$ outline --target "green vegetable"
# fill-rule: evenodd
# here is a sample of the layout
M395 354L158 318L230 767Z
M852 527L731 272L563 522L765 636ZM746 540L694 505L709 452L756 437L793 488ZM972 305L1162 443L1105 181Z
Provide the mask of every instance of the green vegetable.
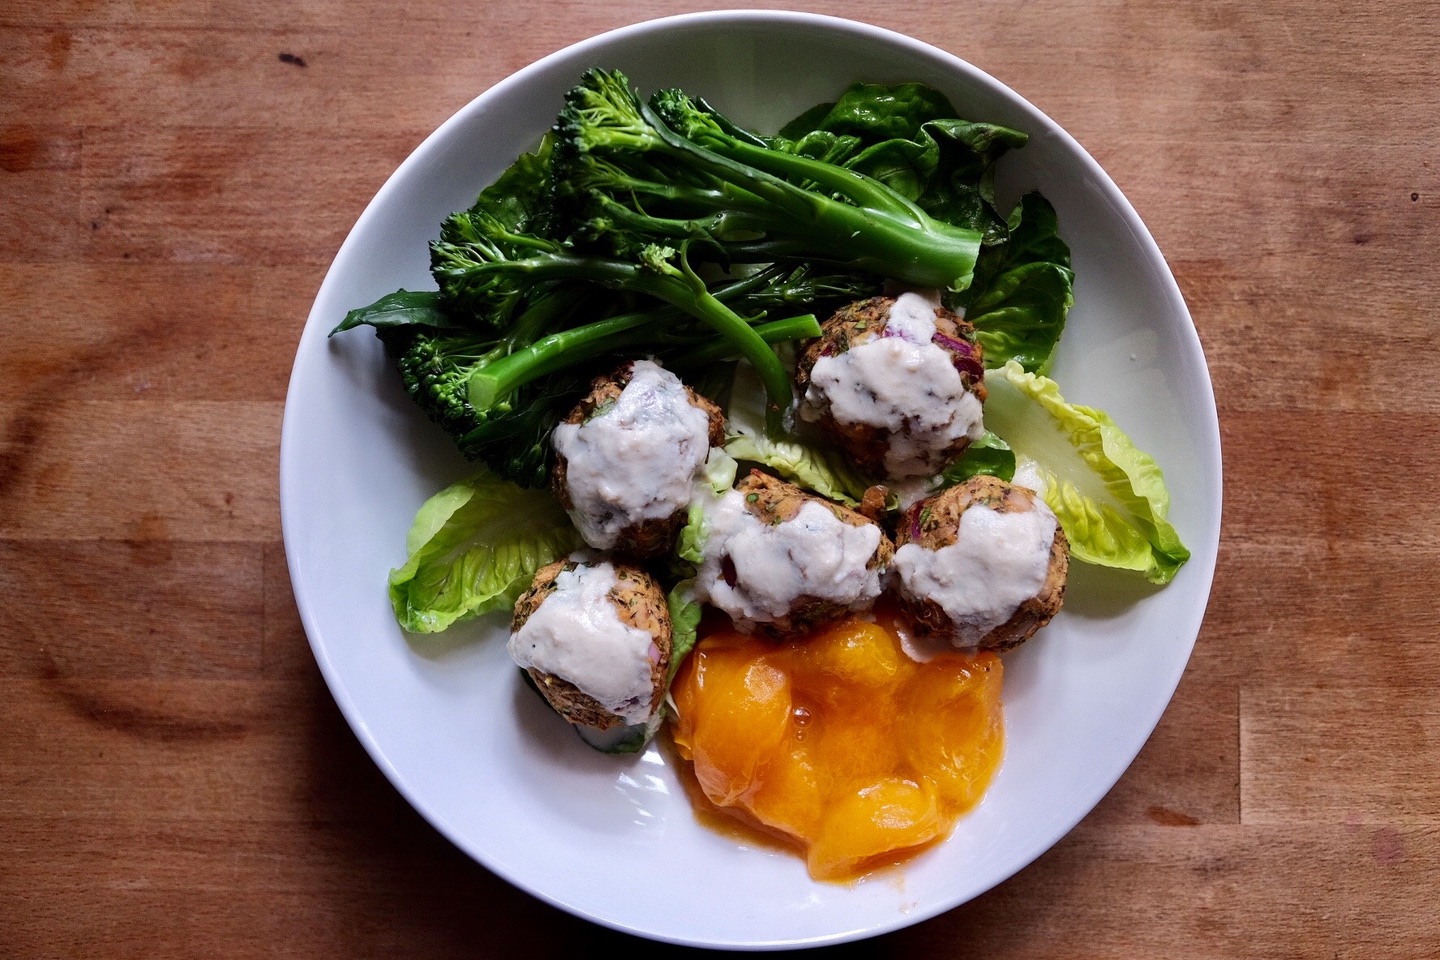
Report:
M1013 480L1016 467L1016 456L1010 446L988 429L979 439L969 444L963 454L945 468L941 475L942 483L930 492L957 484L977 475L991 475L1008 482Z
M641 752L660 730L665 718L665 710L657 710L645 723L612 727L605 730L581 724L575 724L576 732L585 743L598 751L609 754L632 754Z
M362 325L373 326L393 359L410 398L449 435L467 458L482 460L503 477L526 486L542 486L549 474L551 430L573 407L595 376L610 372L622 359L652 353L664 364L687 376L737 354L733 346L673 307L655 306L542 333L570 319L585 288L564 285L547 291L504 332L465 327L445 307L442 293L400 291L349 313L334 333ZM731 303L760 319L770 312L871 295L878 287L865 278L800 267L773 267L715 284L712 298L719 304ZM769 350L769 343L819 335L819 325L812 314L754 323L750 332Z
M1160 468L1150 456L1137 448L1109 416L1099 410L1065 402L1055 381L1026 371L1015 361L987 373L986 425L1009 444L1018 460L1017 473L1033 472L1043 483L1042 499L1054 510L1069 540L1072 558L1091 563L1142 572L1151 582L1166 584L1190 555L1167 518L1170 500Z
M1073 300L1073 273L1068 246L1058 237L1058 220L1052 206L1036 192L1025 195L1007 220L1008 240L1003 244L987 247L982 251L975 287L950 299L949 306L964 308L966 318L974 325L987 367L1000 367L1014 359L1028 372L1047 373Z
M651 308L619 314L545 335L473 370L468 383L468 399L477 410L486 411L532 380L601 356L616 356L626 351L656 354L672 368L699 367L728 357L743 356L744 346L727 337L717 339L707 327L687 322L687 309ZM812 314L764 323L742 320L736 310L760 319L775 311L832 302L840 298L865 295L876 286L862 279L803 268L774 267L705 287L688 267L684 285L704 300L706 310L722 311L745 329L745 340L758 342L768 359L779 367L769 343L819 335L819 326ZM668 287L651 291L677 308L688 295ZM593 265L605 261L572 259ZM634 279L639 290L643 270Z
M436 633L455 623L497 610L509 611L539 569L581 545L578 535L557 503L546 492L525 490L484 470L433 495L419 509L407 537L407 561L389 575L389 590L392 606L400 625L411 632Z
M667 691L679 668L698 640L698 631L703 611L702 604L693 595L693 579L686 579L677 583L667 596L667 603L672 622L672 648L667 680Z
M677 90L661 90L643 103L621 73L591 70L569 94L553 131L480 193L474 205L445 219L430 252L437 292L399 291L347 315L334 332L369 324L381 337L412 399L453 439L460 451L522 486L541 486L549 476L551 432L597 376L636 356L650 355L689 379L702 378L722 394L716 362L739 358L754 371L765 392L764 429L743 439L745 453L803 481L807 477L851 499L855 493L829 475L844 467L806 448L770 449L782 441L781 412L791 404L791 386L773 345L818 334L814 316L881 292L884 279L949 289L977 320L992 363L1015 356L1038 370L1059 336L1068 299L1068 252L1061 264L1044 230L1047 221L1024 204L1007 220L993 210L993 167L1001 155L1026 140L1018 130L960 120L944 96L919 84L859 85L786 128L786 136L764 139Z
M622 73L591 69L568 95L557 125L555 187L571 206L577 237L617 253L625 250L633 234L690 241L734 262L768 262L783 258L844 264L909 284L958 290L968 286L979 251L981 232L935 219L912 201L873 178L806 156L770 147L678 89L660 90L646 103L640 100Z
M862 144L872 144L894 139L913 139L924 124L934 120L956 117L954 108L943 94L922 84L909 82L895 85L855 83L834 104L820 104L782 128L779 139L797 140L816 131L824 131L835 135L849 137Z
M369 306L349 311L343 321L332 330L331 335L366 323L378 331L385 328L426 327L442 330L447 330L455 326L454 322L441 307L439 295L436 291L407 291L403 289L384 296Z
M679 531L675 551L676 556L680 561L690 564L692 569L704 562L704 548L708 535L704 499L698 497L689 504L685 523Z
M675 549L675 566L679 578L688 581L693 575L694 568L703 562L703 549L708 530L705 520L705 504L713 497L721 497L734 486L739 464L724 450L712 449L704 465L702 478L697 482L694 495L688 509L686 521L679 532Z
M1055 211L1039 193L1028 194L1004 217L997 208L994 187L996 164L1008 151L1025 145L1027 135L1007 127L961 120L944 96L915 83L892 87L856 84L835 104L793 120L772 143L777 147L822 158L873 177L915 202L932 217L981 231L983 240L971 285L945 295L946 306L964 311L984 349L986 366L1000 367L1013 358L1031 372L1046 372L1073 302L1073 277L1069 248L1059 237Z
M717 299L689 262L686 241L672 247L627 233L625 256L605 256L575 253L568 244L540 236L515 234L490 215L475 211L453 215L442 227L441 240L432 246L432 271L441 287L442 302L471 313L504 330L521 312L522 306L559 282L586 281L613 291L644 294L665 302L706 323L761 373L776 418L790 397L787 377L772 349L750 326L748 322ZM628 325L620 333L633 331Z
M791 435L772 437L764 430L763 415L755 398L757 391L748 380L747 371L737 372L735 388L727 414L727 436L724 451L735 459L756 462L769 468L784 478L847 506L856 506L874 481L857 470L838 448L810 443Z

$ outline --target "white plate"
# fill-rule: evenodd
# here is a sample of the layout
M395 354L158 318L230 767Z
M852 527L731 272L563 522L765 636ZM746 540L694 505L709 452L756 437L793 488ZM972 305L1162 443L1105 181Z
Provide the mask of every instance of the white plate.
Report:
M336 256L301 338L287 400L281 451L281 509L295 596L318 663L343 713L389 779L439 831L496 874L563 909L611 927L667 942L720 947L756 948L840 942L897 929L953 908L1011 876L1065 835L1118 780L1151 732L1178 683L1201 624L1217 553L1221 497L1219 434L1212 390L1198 338L1173 278L1146 228L1109 178L1071 137L1015 93L966 62L910 38L849 21L781 12L718 12L664 19L619 30L570 47L524 69L475 99L426 140L379 191ZM1002 201L1036 187L1055 205L1075 260L1076 300L1053 374L1070 400L1106 409L1165 469L1173 497L1172 519L1194 557L1161 591L1076 563L1065 609L1038 637L1006 659L1007 756L986 798L948 840L895 873L850 886L814 884L799 857L741 844L698 826L674 772L658 750L621 760L591 752L521 684L505 653L503 620L468 625L427 643L406 642L387 605L385 574L403 561L405 531L422 500L468 470L446 439L409 405L373 337L358 331L326 340L346 311L401 287L429 289L427 244L446 215L464 206L552 123L564 92L591 65L622 69L645 92L670 84L702 96L740 121L771 131L806 107L836 97L852 80L926 82L947 94L966 117L1000 122L1031 133L1029 145L1002 161Z

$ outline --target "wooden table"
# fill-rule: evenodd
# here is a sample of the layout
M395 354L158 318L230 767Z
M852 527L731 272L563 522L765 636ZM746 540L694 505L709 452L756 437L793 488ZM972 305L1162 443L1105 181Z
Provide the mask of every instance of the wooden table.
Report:
M290 592L278 518L277 454L286 378L309 303L335 250L374 191L424 135L476 93L541 55L597 32L696 3L521 4L304 0L296 3L9 0L0 14L0 890L0 957L570 956L589 947L672 954L560 913L499 881L442 840L386 783L342 720L311 659ZM1207 351L1221 411L1227 490L1224 536L1210 611L1175 701L1131 771L1075 831L1028 869L972 903L900 933L831 951L853 957L1413 957L1440 954L1440 645L1435 598L1440 541L1440 382L1434 345L1440 267L1440 9L1415 0L1381 4L1059 0L946 4L924 0L895 7L840 2L824 9L917 35L976 63L1027 96L1086 145L1134 202L1174 267Z

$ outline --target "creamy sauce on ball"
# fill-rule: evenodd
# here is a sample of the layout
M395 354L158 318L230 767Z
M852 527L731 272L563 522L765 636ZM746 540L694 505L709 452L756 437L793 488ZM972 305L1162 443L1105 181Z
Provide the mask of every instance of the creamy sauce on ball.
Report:
M906 292L895 299L882 334L854 341L847 351L817 359L801 407L801 417L815 421L826 409L838 423L887 429L890 433L883 463L889 478L907 478L931 475L944 465L947 450L960 439L977 440L983 433L982 403L975 394L967 390L949 352L931 341L936 332L934 303L918 293Z
M669 517L689 504L692 483L709 452L709 418L704 411L691 404L679 378L650 360L634 362L631 379L613 405L580 424L561 424L554 430L553 441L556 451L566 459L566 484L572 504L570 516L587 544L598 549L614 548L623 530L643 521Z
M533 668L573 684L607 710L631 724L644 723L649 716L653 694L652 665L660 652L649 632L622 622L609 593L618 583L613 563L603 561L559 572L552 590L508 641L508 652L520 668Z
M954 642L958 646L974 646L992 630L1008 621L1021 604L1039 594L1045 582L1058 520L1050 509L1037 499L1032 510L1003 513L981 505L970 506L961 516L956 542L933 550L917 543L906 543L896 551L893 563L902 590L911 597L937 602L955 626Z
M833 602L853 608L870 604L881 592L880 572L867 567L880 543L881 529L872 523L857 526L845 523L818 502L805 502L791 520L769 524L747 509L743 492L732 490L707 505L704 557L696 576L696 595L743 623L772 622L789 614L798 599L804 597Z

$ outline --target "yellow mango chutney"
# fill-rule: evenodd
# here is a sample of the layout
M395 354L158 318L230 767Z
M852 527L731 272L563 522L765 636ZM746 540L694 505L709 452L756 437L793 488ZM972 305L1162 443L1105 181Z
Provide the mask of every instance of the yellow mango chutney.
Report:
M810 875L817 880L843 882L904 859L949 835L958 819L981 799L1003 754L1002 663L995 654L946 651L921 664L904 653L893 614L881 611L874 620L848 619L782 644L724 629L705 635L679 672L671 691L679 716L671 731L679 755L692 763L699 789L711 804L803 850Z

